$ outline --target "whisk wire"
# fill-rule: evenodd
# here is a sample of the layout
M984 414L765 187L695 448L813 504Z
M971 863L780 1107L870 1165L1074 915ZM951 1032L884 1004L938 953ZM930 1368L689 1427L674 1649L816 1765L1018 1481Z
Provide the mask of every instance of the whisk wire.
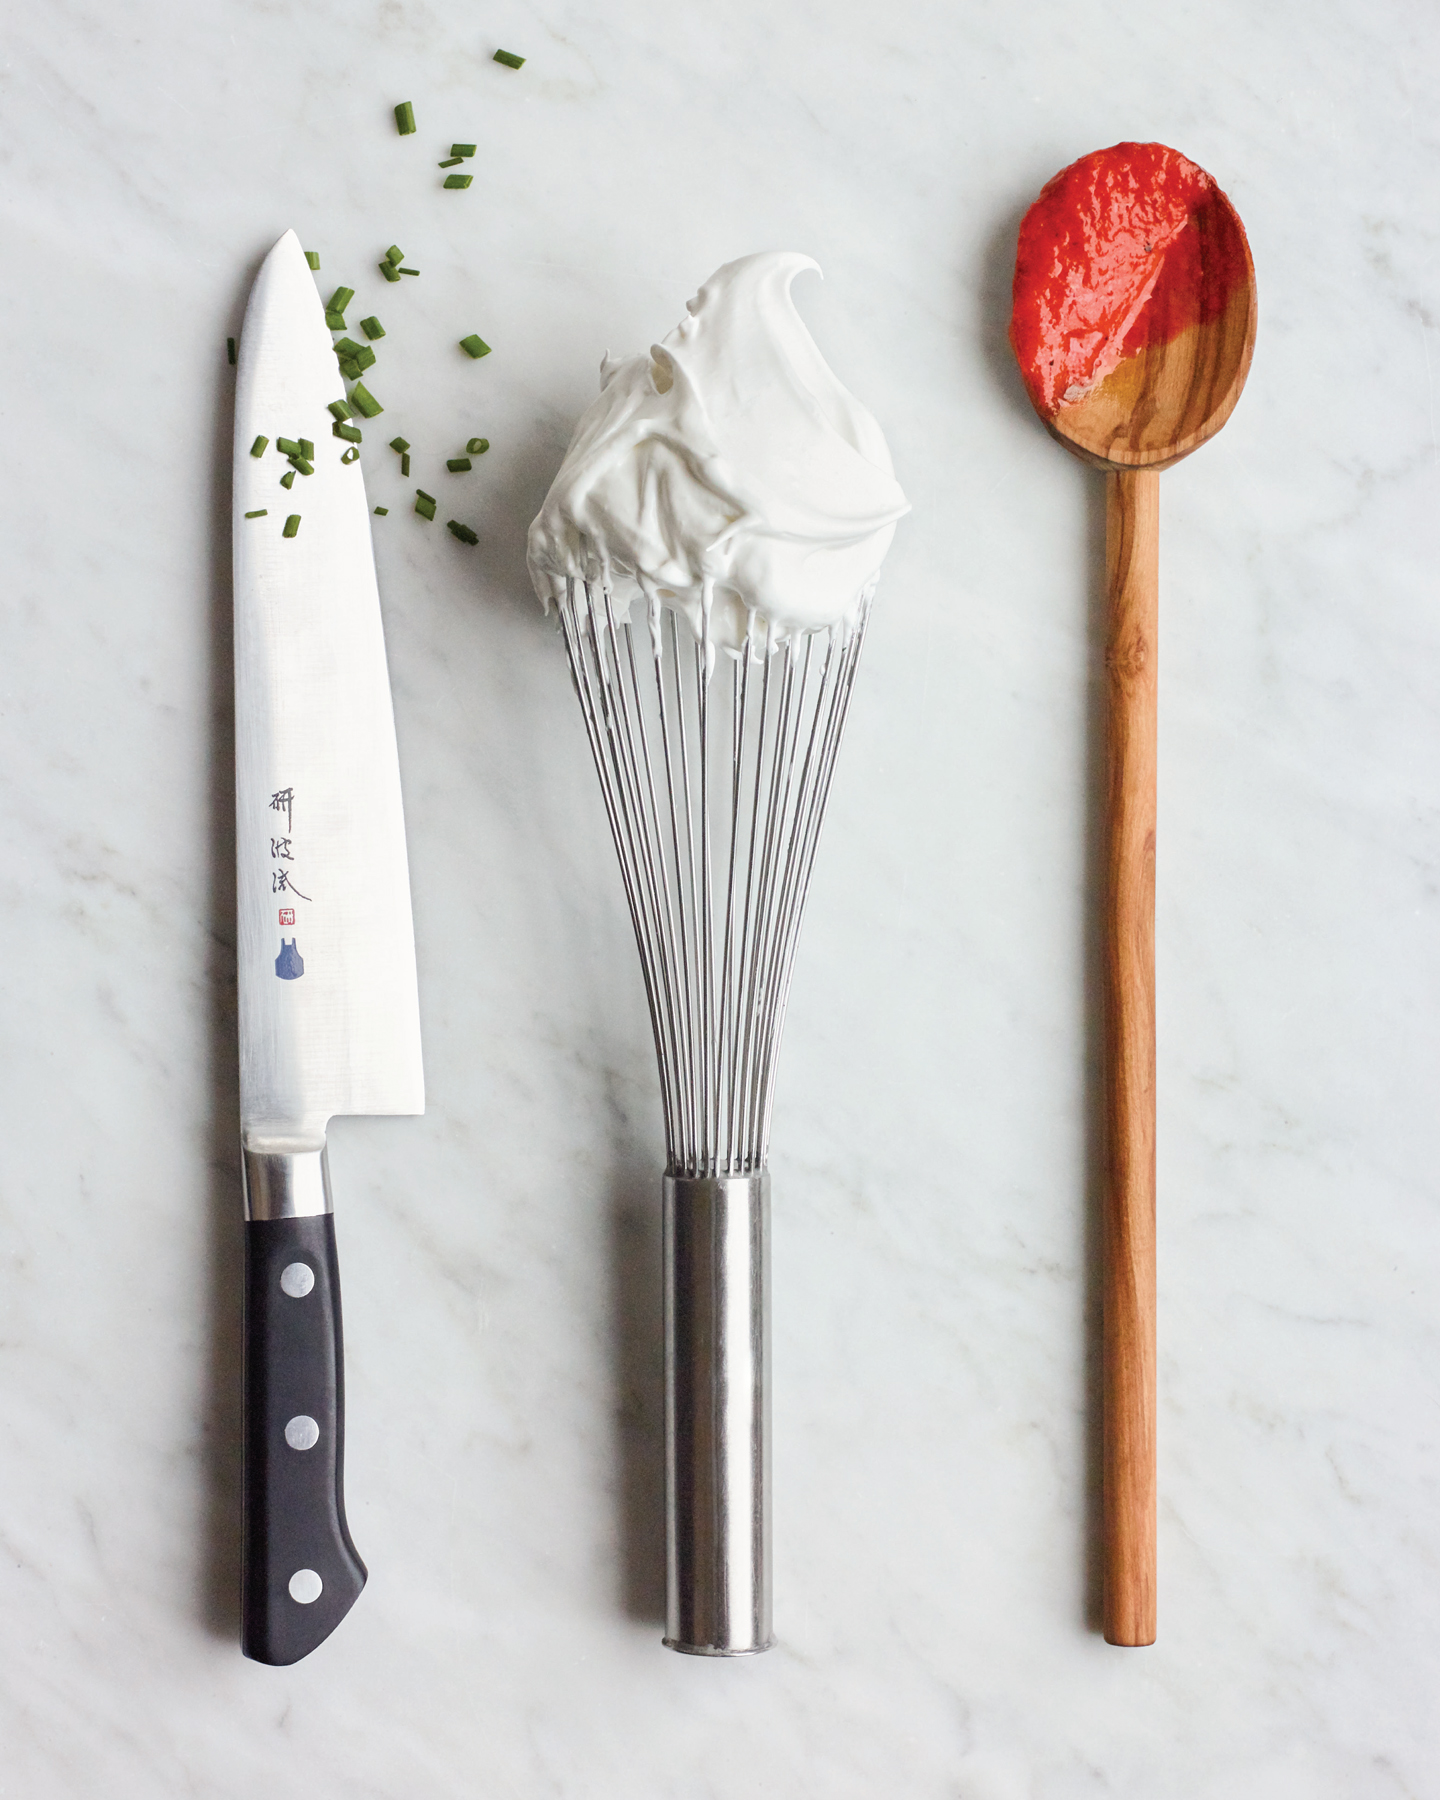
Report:
M616 617L612 595L603 585L571 581L559 607L564 643L614 842L641 961L659 1068L670 1175L708 1178L759 1173L766 1161L777 1060L801 920L869 610L829 632L779 638L772 624L752 618L740 649L718 669L707 597L692 655L682 652L679 619L652 607L646 645L637 642L646 622Z

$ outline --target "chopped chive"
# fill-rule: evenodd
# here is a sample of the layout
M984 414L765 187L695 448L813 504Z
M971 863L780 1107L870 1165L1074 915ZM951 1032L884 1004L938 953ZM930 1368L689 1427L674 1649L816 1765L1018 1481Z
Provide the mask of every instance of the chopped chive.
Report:
M408 441L398 435L396 438L390 441L390 447L399 453L403 453L409 450L410 446Z
M388 515L388 508L383 506L376 506L374 511L377 515L384 516Z
M354 356L361 350L362 346L347 336L337 341L333 346L337 356L342 358Z
M382 406L361 383L357 383L349 396L351 405L366 418L372 418L378 415L384 410Z
M362 371L373 366L376 360L375 352L366 344L356 352L353 359Z
M352 359L342 358L339 364L340 371L346 380L357 381L362 373L359 364Z
M469 472L473 467L470 457L462 457L447 459L446 466L448 471L454 473Z
M343 313L327 310L325 314L326 327L333 332L346 330L346 323Z
M472 157L476 154L477 146L473 144L467 144L453 143L450 152L452 158L467 158Z
M382 261L378 267L384 278L388 281L394 283L399 281L400 277L397 269L392 266L388 261Z
M339 286L327 304L328 310L343 312L354 297L354 290L344 286Z
M262 456L269 443L269 438L263 435L257 435L251 447L250 453L253 458Z
M245 519L252 519L267 516L269 509L258 509L253 511L249 511L244 514Z
M454 520L449 520L446 528L459 540L469 545L478 545L478 536L470 527Z
M236 341L234 337L227 337L227 345L228 361L231 366L235 366L237 361L236 354Z
M372 315L360 321L360 326L368 338L372 340L385 336L385 329L376 316Z
M416 492L419 499L423 500L433 505L435 502L434 498L424 491L417 488Z
M361 431L353 425L345 424L337 421L332 428L332 436L356 444L362 443L363 439Z
M470 175L450 175L446 177L443 187L448 190L453 189L458 190L467 189L471 184L474 178Z
M526 59L504 50L497 50L494 54L493 60L510 68L518 70L523 66Z
M414 134L416 127L412 102L407 102L395 105L394 112L398 131L400 135Z
M281 437L276 439L276 447L283 455L292 456L300 454L301 447L299 443L287 438Z
M402 477L408 477L410 473L410 466L411 460L408 453L403 453L401 457L401 471Z
M307 477L314 473L313 463L308 458L298 457L291 459L296 470L302 475Z
M397 272L401 275L419 276L420 271L417 269L401 266Z
M301 454L305 459L313 461L314 455L314 445L312 441L304 438L298 440Z
M463 349L473 358L478 359L490 353L491 347L487 344L475 333L459 341L459 346Z
M289 515L286 520L282 534L286 538L294 538L298 533L301 521L301 515Z
M342 464L348 465L358 460L360 454L358 448L353 445L345 451L340 460Z
M404 253L397 245L391 244L386 253L386 260L393 265L398 265L403 262Z
M306 262L312 271L318 271L320 268L320 258L318 252L310 251L305 251Z
M489 440L481 436L468 440L466 447L467 454L472 455L484 454L490 447Z
M425 495L421 494L417 496L414 508L415 512L433 523L436 515L436 501Z
M450 168L455 166L465 159L458 156L453 156L449 158L441 161L436 165L441 168Z
M280 485L287 490L292 487L295 477L295 470L292 468L285 473L280 479Z
M343 398L328 404L327 409L337 421L343 422L353 418L353 411Z

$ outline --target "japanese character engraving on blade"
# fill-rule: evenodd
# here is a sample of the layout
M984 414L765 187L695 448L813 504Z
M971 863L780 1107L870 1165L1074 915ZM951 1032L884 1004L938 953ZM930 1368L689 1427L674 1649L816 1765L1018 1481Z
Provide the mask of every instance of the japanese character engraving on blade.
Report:
M359 462L343 465L327 407L344 394L320 300L298 239L289 231L270 252L254 284L245 319L236 398L234 525L238 940L242 1127L247 1148L286 1150L322 1144L327 1119L340 1114L419 1114L424 1104L411 904L395 731L366 500ZM288 468L277 439L309 451L286 496L278 484ZM284 522L294 514L301 522L288 537Z

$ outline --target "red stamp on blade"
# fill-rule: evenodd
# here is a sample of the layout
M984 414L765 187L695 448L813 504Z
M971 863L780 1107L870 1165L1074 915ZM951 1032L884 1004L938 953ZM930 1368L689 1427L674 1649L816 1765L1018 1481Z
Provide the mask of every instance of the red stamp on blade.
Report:
M281 908L279 911L279 924L282 926L293 926L295 922L295 914L293 908Z

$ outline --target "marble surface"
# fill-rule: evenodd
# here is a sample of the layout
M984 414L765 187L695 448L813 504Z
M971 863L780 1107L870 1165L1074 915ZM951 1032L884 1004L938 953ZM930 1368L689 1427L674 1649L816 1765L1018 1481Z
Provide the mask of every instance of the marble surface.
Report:
M11 16L3 72L4 514L0 1434L0 1794L30 1800L104 1796L922 1800L1386 1800L1440 1795L1440 1248L1435 1081L1440 1039L1440 446L1436 12L1421 0L896 4L327 0L63 0ZM522 538L605 351L645 348L716 264L762 246L806 250L826 269L798 300L832 366L882 420L913 507L887 566L803 939L774 1121L777 1650L729 1665L661 1649L657 1088L628 924L561 652L524 579ZM264 249L289 225L389 328L371 385L482 539L473 552L415 518L378 432L366 444L407 800L430 1105L424 1120L341 1121L332 1134L348 1338L350 1514L372 1580L348 1622L312 1659L286 1672L247 1664L237 1651L239 1253L230 822L227 336ZM1016 221L1044 178L1077 155L1125 136L1169 140L1216 174L1250 229L1262 315L1250 386L1223 437L1165 477L1160 867L1161 1642L1150 1652L1107 1649L1094 1630L1094 1274L1098 484L1038 429L1007 357L1004 316ZM480 144L471 191L441 193L435 161L457 137ZM495 446L462 487L437 460L476 431ZM400 290L370 272L393 240L424 274ZM451 348L470 329L496 347L478 364ZM389 109L409 97L420 131L397 139Z

